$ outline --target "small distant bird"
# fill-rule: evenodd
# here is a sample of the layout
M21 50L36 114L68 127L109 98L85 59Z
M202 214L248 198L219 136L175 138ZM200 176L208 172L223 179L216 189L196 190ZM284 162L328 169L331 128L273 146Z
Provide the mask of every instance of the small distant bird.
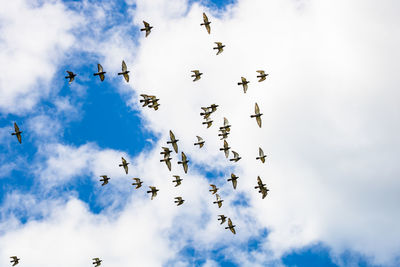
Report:
M223 126L218 129L223 130L224 130L228 132L230 131L231 124L230 126L228 119L225 117L224 118L224 126Z
M219 224L223 224L226 220L227 217L224 215L217 215L219 216L218 220L221 220L221 223Z
M14 264L11 266L14 266L18 264L20 259L16 256L13 256L9 257L13 260L9 261Z
M99 176L103 178L98 181L104 182L102 183L102 187L103 186L107 184L109 183L107 182L111 179L110 178L106 176L108 175L100 175L102 176Z
M231 176L231 178L226 181L232 181L233 188L236 189L237 184L237 180L239 177L232 173Z
M199 145L199 148L202 148L205 142L200 136L196 136L198 140L199 141L193 144L195 145Z
M71 71L66 71L68 74L69 75L64 78L69 79L69 82L68 83L70 84L74 81L75 77L77 74L75 74Z
M118 165L121 167L123 167L126 173L127 175L128 173L128 167L129 163L127 163L127 161L122 157L121 156L122 162L123 163Z
M230 231L234 234L236 234L235 228L234 230L235 225L233 225L231 220L232 219L228 218L228 227L225 227L225 229L230 229Z
M169 157L171 152L173 152L167 147L162 147L163 151L159 153L162 154L164 155L164 158L168 158Z
M157 191L160 191L157 189L155 188L157 187L151 186L148 187L152 190L148 191L147 192L147 193L151 193L152 195L151 200L153 200L155 196L156 198L157 194Z
M263 184L261 179L259 175L257 178L257 182L258 184L255 188L255 189L259 189L259 191L258 192L262 194L262 199L263 199L267 196L269 189L265 186L267 185Z
M221 133L217 135L221 137L220 141L221 140L223 140L227 138L230 132L227 132L227 131L223 129L221 130L222 129L218 130L222 132Z
M175 138L175 136L171 130L170 129L169 135L170 133L170 141L167 141L167 144L172 144L173 147L175 152L178 153L178 148L177 143L179 140Z
M260 75L257 76L257 78L260 78L258 82L260 82L264 81L269 74L264 74L266 73L262 70L257 70L256 73L257 71Z
M95 261L93 263L94 267L97 267L101 265L102 260L101 260L98 258L94 258L91 260Z
M204 12L203 13L203 23L199 24L202 26L204 25L208 33L209 35L211 30L210 27L210 23L211 23L208 19L208 18Z
M245 77L241 77L241 82L238 83L238 85L242 85L243 87L244 93L246 93L248 89L248 83L250 83L250 81L247 81Z
M142 107L144 107L150 104L151 102L151 97L149 95L145 94L140 94L141 98L142 97L144 98L138 101L141 103L143 103Z
M124 60L122 62L122 72L118 73L118 75L123 75L124 79L125 77L126 82L129 82L129 74L127 73L131 72L127 70L127 66Z
M182 197L174 197L176 198L173 198L177 200L173 202L178 204L176 205L179 206L183 204L185 200L182 199Z
M223 200L220 198L219 194L216 194L216 201L213 202L213 204L218 204L218 207L221 208Z
M261 129L262 125L261 116L264 114L260 113L259 107L257 103L255 103L255 115L251 115L250 117L253 118L255 117L258 125Z
M210 185L212 189L209 190L209 193L210 191L213 195L214 194L220 189L218 188L213 184L210 184Z
M257 183L258 185L254 188L257 189L258 188L259 189L263 187L265 187L265 183L264 185L259 175L257 178Z
M101 64L97 64L98 68L98 72L93 74L95 76L99 76L101 81L104 81L105 77L105 75L103 74L107 73L103 71L103 68Z
M211 120L208 118L207 117L206 121L202 122L202 124L207 124L207 128L210 128L212 126L213 120Z
M262 151L261 147L259 147L259 157L256 157L256 160L259 160L257 159L261 160L262 163L265 163L265 158L268 156L264 155L263 149Z
M22 131L20 131L18 126L14 121L14 128L15 132L10 134L12 135L16 135L17 138L19 143L21 144L22 140L22 139L21 135Z
M165 162L170 172L171 170L171 159L173 158L169 157L163 157L165 158L159 161L161 162Z
M139 178L131 178L136 181L134 182L136 183L132 183L132 185L136 186L135 189L137 189L141 187L143 183Z
M139 30L141 31L145 31L146 33L145 37L147 37L151 32L151 28L152 30L153 26L149 26L151 25L145 21L143 21L144 26L145 27Z
M234 153L234 158L231 158L230 161L232 161L236 162L240 160L241 158L238 153L232 150L233 155Z
M229 156L229 150L230 148L226 140L224 140L224 144L223 148L220 148L220 151L224 151L226 158L230 157Z
M187 164L189 161L184 153L185 152L181 152L181 154L182 160L177 162L179 163L177 164L182 164L183 168L185 173L187 173L188 168L188 164Z
M193 77L194 77L193 83L194 82L200 79L202 74L204 74L198 71L200 70L192 70L191 72L195 73L194 74L190 76Z
M175 187L179 186L179 184L180 186L183 179L179 178L181 177L177 175L173 175L174 178L175 176L175 180L172 181L176 183Z
M214 43L218 46L213 48L214 49L218 49L218 51L216 55L217 55L223 52L223 48L226 46L221 43L223 42L216 42Z

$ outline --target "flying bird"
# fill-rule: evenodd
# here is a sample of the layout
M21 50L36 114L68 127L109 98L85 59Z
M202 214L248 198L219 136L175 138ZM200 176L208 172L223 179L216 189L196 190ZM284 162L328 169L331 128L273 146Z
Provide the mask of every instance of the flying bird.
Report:
M10 134L12 135L16 135L17 138L19 143L21 144L22 140L22 139L21 135L22 131L20 131L18 126L14 121L14 128L15 132Z
M232 161L236 162L240 160L241 158L238 153L232 150L232 152L234 155L234 157L229 160Z
M163 151L159 153L162 154L164 155L164 158L168 158L169 157L171 152L173 152L167 147L162 147Z
M124 79L125 77L126 82L129 82L129 74L127 73L131 72L127 70L127 66L124 60L122 62L122 72L118 73L118 75L123 75Z
M148 191L147 192L147 193L151 193L152 194L151 199L152 201L157 195L157 191L160 191L157 189L155 188L157 187L151 186L148 187L152 190Z
M91 260L95 261L93 263L94 267L97 267L101 265L102 260L101 260L98 258L94 258Z
M225 227L225 229L229 229L233 234L236 234L235 228L234 230L235 225L233 225L231 220L232 219L228 218L228 227Z
M104 182L102 183L102 187L103 186L107 184L109 183L107 182L111 179L110 178L106 176L108 175L100 175L102 176L99 176L103 178L98 181Z
M260 75L257 76L257 78L261 78L257 81L260 82L264 81L269 74L264 74L266 73L262 70L258 70L255 72L258 72Z
M221 133L217 135L221 137L220 141L221 140L223 140L227 138L230 132L225 131L227 130L222 129L218 130L222 132Z
M123 163L118 165L121 167L123 167L126 173L127 175L128 173L128 167L129 163L127 163L127 161L122 157L121 156L122 162Z
M139 178L131 178L136 181L134 182L136 183L132 183L132 185L136 186L135 189L137 189L141 187L143 183Z
M171 159L173 158L169 157L163 157L165 158L159 161L161 162L165 162L170 172L171 170Z
M145 21L143 21L144 27L145 28L140 29L140 31L144 31L146 32L145 37L147 37L151 32L151 28L152 30L153 26L149 26L151 25Z
M13 259L9 262L13 263L12 266L14 266L18 264L20 259L21 258L19 258L16 256L12 256L9 258Z
M213 194L214 194L220 189L218 188L213 184L210 184L211 188L209 191L210 192Z
M237 184L237 180L239 177L232 173L231 176L231 178L226 181L231 181L234 189L236 189Z
M224 151L226 158L230 157L229 156L229 150L230 148L226 140L224 140L224 144L223 148L220 148L220 151Z
M262 163L265 163L265 158L268 156L264 155L263 149L262 151L261 147L259 147L259 157L256 157L256 160L259 160L257 159L261 160Z
M242 85L243 87L244 93L246 93L248 89L248 83L250 83L250 81L247 81L245 77L241 77L241 82L238 83L238 85Z
M262 199L264 199L267 195L269 190L270 189L266 188L266 185L262 183L262 181L260 177L260 176L257 177L257 181L258 185L254 188L256 189L260 189L259 190L258 192L262 194Z
M212 126L213 120L211 120L208 118L203 122L202 123L202 124L206 124L208 129L209 128Z
M208 18L204 12L203 13L203 23L199 24L202 26L204 25L208 33L209 35L211 30L210 26L210 22L211 23L208 19Z
M187 164L189 161L184 153L185 152L181 152L181 154L182 160L177 162L179 163L177 164L182 164L183 168L185 173L187 173L188 168L188 164Z
M75 74L71 71L65 71L69 74L68 75L64 77L67 79L69 79L69 82L68 83L70 84L74 81L75 77L77 74Z
M101 81L104 81L105 77L105 75L103 74L107 73L103 71L103 68L101 64L97 64L98 68L98 72L93 74L95 76L99 76Z
M219 194L216 194L216 201L212 202L215 204L218 204L218 207L221 208L223 200L220 198Z
M178 153L178 148L177 143L179 140L175 138L175 136L171 130L170 129L169 135L170 133L170 141L167 141L167 144L172 144L173 147L175 152Z
M226 220L227 217L224 215L217 215L220 217L217 219L221 221L220 225L221 224L223 224Z
M253 118L255 117L258 125L261 129L262 123L261 116L264 114L260 113L259 107L257 103L255 103L255 115L251 115L250 117Z
M216 55L217 55L223 52L223 48L226 46L224 45L220 42L216 42L214 43L218 46L213 48L214 49L218 49L218 51Z
M224 126L223 126L218 129L223 130L224 130L228 132L230 131L231 124L230 126L228 119L225 117L224 118Z
M142 97L144 98L138 101L141 103L143 103L142 107L144 107L150 104L151 102L151 96L150 96L146 94L140 94L141 98Z
M194 79L193 82L194 82L200 79L202 74L204 74L198 71L200 70L192 70L191 72L195 73L190 76L195 78Z
M172 181L176 183L175 187L179 186L179 184L180 186L183 179L179 178L181 177L177 175L173 175L174 178L175 176L175 180Z
M173 198L177 200L173 202L178 204L176 205L179 206L183 204L185 200L182 199L182 197L174 197L176 198Z
M199 141L193 144L195 145L199 145L199 148L202 148L205 142L200 136L196 136L198 140Z

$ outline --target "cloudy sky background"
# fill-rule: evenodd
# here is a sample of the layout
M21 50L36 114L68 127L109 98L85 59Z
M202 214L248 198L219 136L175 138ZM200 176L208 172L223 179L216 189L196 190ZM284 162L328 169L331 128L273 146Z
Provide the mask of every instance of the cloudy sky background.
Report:
M92 257L102 258L105 266L398 266L400 262L399 166L398 162L400 109L398 104L400 79L398 73L400 38L398 32L400 3L393 0L373 1L259 0L213 1L161 0L103 1L3 0L0 16L0 266L8 266L10 255L19 255L22 266L90 266ZM161 147L166 145L169 129L179 138L179 150L186 153L190 161L187 175L177 163L178 156L174 154L172 173L159 160ZM218 149L223 145L216 134L226 116L233 127L227 142L243 157L238 163L230 163ZM220 108L213 115L214 125L207 130L201 123L200 107L218 103ZM160 109L156 111L140 107L138 95L153 94L160 98ZM235 236L217 222L217 214L226 214L235 223L237 232ZM223 205L220 210L213 204L214 198L208 191L210 182L220 186ZM264 200L254 188L258 174L271 191ZM131 72L129 85L118 75L123 58ZM263 122L261 130L251 116L256 101L260 106ZM21 146L11 134L14 120L23 132ZM202 12L206 12L211 22L211 36L201 26ZM97 71L96 63L101 63L107 73L103 83L92 74ZM153 202L145 192L150 184L161 190ZM155 27L146 39L141 31L143 19ZM240 177L235 192L226 180L232 172ZM242 75L251 81L247 94L237 85ZM226 44L225 52L217 56L212 48L217 40ZM131 185L131 177L141 177L145 186L135 191ZM64 78L66 69L79 74L70 86ZM258 68L270 73L265 82L258 83L256 77ZM122 155L130 162L128 175L118 166ZM269 157L264 165L256 160L259 146ZM193 83L190 74L194 68L203 71L202 79ZM207 141L201 151L193 145L197 134ZM99 174L111 176L110 184L101 188ZM172 182L175 173L183 178L182 186L174 188ZM186 202L177 208L172 199L181 195Z

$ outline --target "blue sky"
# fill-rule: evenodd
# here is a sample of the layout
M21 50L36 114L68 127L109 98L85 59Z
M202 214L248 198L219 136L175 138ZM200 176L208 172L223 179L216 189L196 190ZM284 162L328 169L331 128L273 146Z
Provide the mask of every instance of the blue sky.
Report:
M381 179L381 199L369 205L367 197L378 181L373 174L364 172L363 166L372 166L368 156L352 157L366 151L382 149L380 140L395 140L383 119L374 118L383 131L371 133L365 120L377 108L371 103L380 78L368 85L368 96L359 101L363 75L353 74L359 66L376 62L359 62L363 54L353 49L367 37L346 30L350 17L335 23L328 19L336 13L322 14L329 5L310 4L300 1L286 1L281 5L274 1L256 1L253 6L246 1L105 1L91 9L92 1L46 1L34 8L22 0L9 5L9 10L22 9L21 13L0 14L0 19L20 21L25 13L27 23L38 26L38 37L55 13L54 32L48 29L48 37L31 44L22 37L23 46L12 46L20 40L9 32L19 23L4 23L0 29L5 39L0 44L13 52L0 55L5 62L14 56L17 62L33 49L25 64L43 67L43 73L26 78L27 84L14 80L8 87L0 82L4 100L0 104L0 164L0 233L5 241L13 241L1 254L0 266L13 252L30 264L40 264L50 244L43 243L54 235L63 236L54 257L70 257L78 247L83 254L65 263L83 267L84 258L104 257L104 266L111 264L129 265L123 250L128 246L140 249L139 265L147 255L158 255L146 264L150 266L281 266L396 266L400 249L384 229L394 225L393 212L397 198L392 190L398 183L391 178L400 172L395 164L387 166L394 171ZM176 165L171 173L158 160L171 128L180 140L179 147L187 153L190 161L188 176ZM212 135L226 115L232 124L232 137L227 140L244 158L238 164L229 163L217 149L222 142ZM159 200L151 201L144 191L133 190L119 165L121 155L131 163L129 177L141 177L147 186L155 184L161 188ZM199 116L200 106L216 102L220 105L212 130L202 127ZM330 73L342 64L340 57L349 58L350 64L337 72L342 78L334 84L340 86L347 82L355 88L348 96L345 89L332 93ZM160 95L161 109L153 111L139 106L138 95L145 92ZM199 193L210 183L217 184L224 199L224 209L216 210L209 195ZM324 57L330 49L331 36L312 26L315 19L338 36L338 57ZM233 236L215 220L219 212L227 213L237 226L238 235ZM257 100L264 114L263 128L259 130L249 117ZM259 174L272 190L266 199L262 199L253 188ZM179 75L195 67L204 69L205 76L196 83ZM202 27L191 29L192 25L200 24L204 10L212 21L212 33L209 37ZM255 71L262 66L276 76L262 83L255 82ZM180 211L168 204L168 197L181 194L188 199ZM246 96L235 86L241 75L250 76L250 90ZM126 61L132 75L129 85L118 74L122 58ZM156 26L146 40L139 31L143 19ZM211 48L214 41L228 43L223 55L215 57ZM206 138L206 149L198 150L192 147L197 132ZM11 134L13 122L17 122L23 132L21 146ZM234 191L226 180L232 172L239 174L239 190ZM170 179L174 173L183 176L185 188L173 188ZM107 73L104 83L92 75L100 62ZM267 165L256 162L258 146L262 146L268 156ZM79 74L70 86L65 79L67 69ZM110 184L102 188L98 179L103 173L111 176ZM128 228L141 228L141 239L121 230ZM363 48L374 55L384 42ZM359 20L373 14L373 4L369 4ZM340 2L335 8L346 8L351 15L357 5L347 6ZM140 243L151 235L155 244L145 246ZM258 25L271 35L262 36L252 25ZM344 109L337 107L339 101L355 104ZM35 249L18 244L26 238ZM318 68L321 59L330 61L325 68ZM389 165L393 155L391 149L385 153ZM310 51L310 43L319 45L318 52ZM364 219L372 228L362 227L359 218ZM385 88L390 96L395 80ZM390 106L390 98L375 105ZM342 181L347 188L342 194L338 190ZM392 61L383 55L380 59L389 65ZM384 25L389 19L374 17ZM80 249L78 243L94 245ZM44 236L43 241L33 239L35 235ZM116 249L102 250L114 243ZM309 74L318 72L317 81ZM286 71L293 80L284 79ZM40 231L47 226L49 234ZM326 167L333 160L332 170ZM4 76L15 74L10 70ZM396 227L393 236L400 233ZM277 29L270 26L276 21Z

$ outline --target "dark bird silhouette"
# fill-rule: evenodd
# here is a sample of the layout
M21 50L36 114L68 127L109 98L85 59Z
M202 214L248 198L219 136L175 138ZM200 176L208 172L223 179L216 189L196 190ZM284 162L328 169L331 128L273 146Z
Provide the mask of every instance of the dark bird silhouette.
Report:
M206 124L208 129L209 128L212 126L213 120L211 120L208 118L203 122L202 123L202 124Z
M224 126L223 126L218 129L223 130L224 130L228 132L230 131L231 124L230 126L229 122L225 116L224 118Z
M234 189L236 189L237 184L237 180L239 177L232 173L231 176L231 178L226 181L231 181Z
M198 71L200 70L192 70L191 72L195 73L190 76L195 78L194 79L193 82L194 82L200 79L202 74L204 74Z
M205 142L200 136L196 136L198 140L199 141L193 144L195 145L199 145L199 148L202 148Z
M176 153L178 153L178 148L177 143L179 140L175 138L175 136L171 130L170 129L169 135L170 133L170 141L167 141L167 144L172 144L173 148Z
M223 224L226 220L227 217L224 215L217 215L220 217L217 219L221 221L220 225L221 224Z
M231 158L230 161L232 161L236 162L240 160L241 158L238 153L232 150L233 155L234 153L234 158Z
M251 115L250 117L253 118L255 117L258 125L261 129L262 125L261 116L264 114L260 113L259 107L257 103L255 103L255 115Z
M181 152L181 154L182 160L177 162L179 163L177 164L182 164L183 168L185 173L187 173L188 168L188 164L187 164L189 161L184 153L185 152Z
M204 12L203 13L203 23L199 24L202 26L206 26L205 27L207 31L209 35L211 30L210 26L210 22L211 23L208 19L208 18Z
M230 157L229 156L229 150L230 148L226 140L224 140L224 144L223 148L220 148L220 151L224 151L226 158Z
M101 81L104 81L105 77L105 75L103 74L107 73L103 71L103 68L101 64L97 64L98 68L98 72L93 74L95 76L99 76Z
M218 207L221 208L223 200L220 198L219 194L216 194L216 201L213 202L213 204L218 204Z
M226 46L224 45L220 42L215 42L216 45L217 43L217 47L212 48L214 49L218 49L218 51L216 55L217 55L223 52L223 48Z
M107 182L111 179L110 178L106 176L108 175L100 175L102 176L99 176L103 178L98 181L104 182L102 183L102 187L103 186L107 184L109 183Z
M122 157L121 156L122 162L123 163L118 165L121 167L123 167L126 173L127 175L128 173L128 167L129 163L127 163L127 161Z
M261 147L259 147L259 157L256 157L256 160L259 160L257 159L261 160L262 163L265 163L265 158L268 156L264 155L263 149L262 151Z
M156 189L157 188L153 186L149 186L149 188L152 190L148 191L147 192L147 193L151 193L152 194L151 199L152 200L157 196L157 192L160 190Z
M69 74L68 75L64 77L67 79L69 79L69 82L68 83L70 84L74 81L75 77L77 74L76 74L71 71L65 71Z
M171 170L171 159L173 158L169 157L163 157L165 158L159 161L161 162L165 162L170 172Z
M185 200L182 199L182 197L174 197L176 198L173 198L177 200L173 202L178 204L176 205L179 206L183 204Z
M94 267L97 267L101 265L102 260L101 260L98 258L94 258L91 260L95 261L93 263Z
M118 73L118 75L123 75L124 79L125 77L126 82L129 82L129 74L127 73L131 72L127 70L127 66L124 60L122 62L122 72Z
M210 192L213 194L214 194L220 189L218 188L213 184L210 184L211 188L209 191Z
M158 107L161 105L157 102L159 101L158 97L157 99L156 96L149 96L149 103L148 107L150 108L154 108L154 110L158 110Z
M255 189L259 189L259 191L258 192L262 194L262 199L264 199L267 195L269 190L266 186L265 183L264 185L259 175L257 178L257 182L258 184L255 188Z
M269 74L264 74L266 73L262 70L258 70L255 72L258 72L260 75L257 76L257 78L261 78L257 81L260 82L264 81Z
M173 175L174 178L175 176L175 180L172 181L176 183L175 187L179 186L179 184L180 186L183 179L179 178L181 177L177 175Z
M19 143L21 144L22 140L22 139L21 135L22 131L20 131L18 126L14 121L14 131L16 132L12 133L11 134L11 135L15 135L17 138Z
M145 21L143 21L144 27L145 28L140 29L140 31L144 31L146 32L145 37L147 37L151 32L151 28L152 30L153 26L149 26L151 25Z
M135 189L137 189L141 187L143 183L139 178L131 178L136 181L134 182L136 183L132 183L132 185L136 186Z
M236 234L235 228L234 230L235 225L233 225L231 220L232 219L228 218L228 227L225 227L225 229L229 229L233 234Z
M246 80L246 79L247 78L241 77L241 82L238 83L238 85L242 85L243 87L244 93L246 93L248 89L248 83L249 83L251 82Z
M167 147L162 147L163 151L159 153L162 154L164 155L164 158L168 158L169 157L171 152L173 152Z
M9 262L13 263L12 266L14 266L18 264L20 259L16 256L12 256L9 258L13 259Z

